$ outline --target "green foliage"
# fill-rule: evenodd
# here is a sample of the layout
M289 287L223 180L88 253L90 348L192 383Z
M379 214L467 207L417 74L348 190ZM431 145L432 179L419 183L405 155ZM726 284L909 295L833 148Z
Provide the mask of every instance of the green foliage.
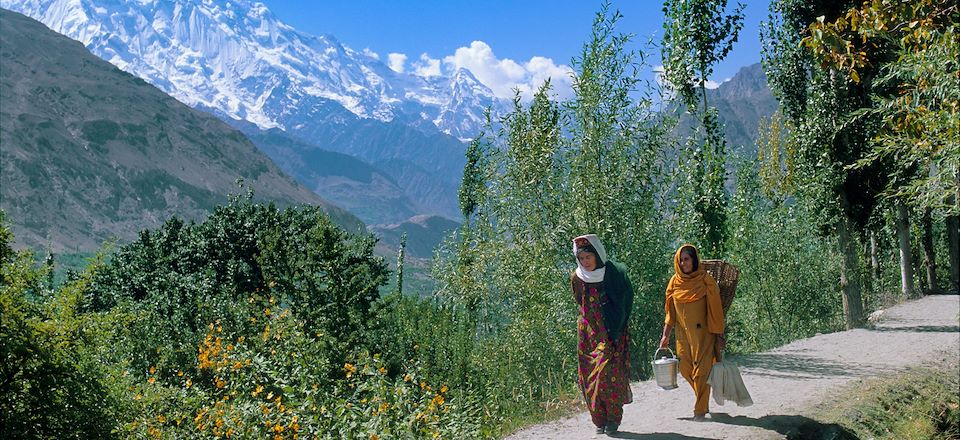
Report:
M856 168L868 167L880 162L896 165L889 168L891 183L888 193L917 203L921 206L943 208L948 214L960 212L957 202L948 200L957 195L960 152L957 128L960 124L960 87L957 80L959 52L956 24L960 18L960 11L954 2L939 0L908 2L878 0L851 5L838 16L821 16L809 24L803 43L824 68L835 69L857 83L873 82L870 94L876 106L864 111L864 115L880 117L882 124L874 140L873 152L857 162Z
M960 373L957 368L956 359L944 359L946 364L936 368L918 368L899 374L894 378L875 379L858 385L856 389L845 390L844 399L829 402L827 406L819 410L819 417L844 426L857 438L872 438L880 440L907 439L954 439L960 437L960 396L957 392Z
M828 288L839 275L839 257L834 240L811 234L811 221L816 215L809 204L803 201L772 200L763 195L757 170L758 165L752 161L742 161L737 174L737 190L732 199L729 261L740 267L742 271L735 301L727 316L727 332L732 350L744 352L759 351L779 346L794 340L842 329L841 299L836 289Z
M292 311L310 331L328 335L337 341L336 347L326 351L332 359L341 359L350 347L360 343L371 306L386 278L386 268L381 258L372 256L374 241L371 237L349 235L338 227L317 207L279 210L273 206L253 204L249 196L233 198L229 204L219 207L202 225L186 224L175 218L168 221L157 232L143 231L138 240L120 249L107 265L97 273L88 292L90 309L100 311L122 306L141 317L137 325L131 327L130 354L134 367L144 370L147 366L184 365L195 355L195 347L208 323L219 322L231 331L247 334L254 332L255 321L249 321L250 310L266 310L281 306Z
M713 65L725 58L737 40L739 32L742 27L744 5L739 2L729 15L725 15L728 8L728 0L688 0L678 1L668 0L664 2L663 10L665 18L662 45L662 57L664 61L665 77L676 89L686 105L691 108L699 107L700 101L696 95L699 90L703 96L703 106L707 106L704 88L705 83L712 73Z
M676 221L683 242L696 242L695 237L704 236L699 248L707 255L724 256L727 226L727 195L725 191L726 175L726 140L716 110L708 105L706 93L706 82L712 73L713 65L725 58L737 40L739 31L742 27L742 4L738 3L730 15L725 15L728 0L668 1L664 3L664 35L661 48L664 62L664 75L690 112L698 114L700 123L698 131L688 138L686 148L677 156L680 162L676 170L677 192Z
M960 189L960 84L957 79L960 72L960 40L957 26L951 26L935 34L928 47L918 51L910 51L905 48L900 49L900 60L884 65L877 81L879 90L887 90L887 93L876 93L872 96L877 108L872 112L882 118L883 127L874 139L873 150L856 164L858 168L869 167L877 163L891 162L900 165L891 171L891 179L895 179L887 193L894 197L909 200L921 207L935 208L946 215L960 215L960 204L955 202ZM902 170L915 170L904 176Z
M48 265L35 265L33 256L28 252L5 252L0 263L0 358L4 360L0 365L0 436L7 438L25 437L44 438L111 438L121 402L110 391L111 383L102 371L100 348L114 328L112 320L84 319L77 309L81 299L81 293L89 281L89 271L54 293L46 288ZM6 224L1 221L2 249L9 250L12 237Z
M453 324L450 331L466 353L450 346L448 358L463 364L464 378L484 398L493 426L509 426L539 414L543 409L563 407L575 393L574 322L576 310L570 293L569 272L574 262L571 248L573 236L593 231L601 236L612 258L626 265L637 294L631 324L635 377L649 376L646 353L653 350L654 337L662 324L663 275L669 261L666 234L657 206L665 185L664 150L668 128L652 108L649 86L641 88L636 72L643 67L644 54L627 51L630 36L617 33L615 26L621 15L604 10L597 15L590 39L575 62L574 99L561 104L550 99L550 83L545 83L528 104L515 97L513 111L502 119L500 130L489 130L470 147L464 181L474 183L461 194L471 220L438 250L434 274L438 284L438 298Z

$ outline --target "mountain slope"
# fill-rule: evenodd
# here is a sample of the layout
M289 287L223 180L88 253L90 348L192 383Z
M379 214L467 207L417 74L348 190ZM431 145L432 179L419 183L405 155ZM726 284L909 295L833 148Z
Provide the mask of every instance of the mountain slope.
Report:
M0 9L0 168L0 207L6 211L20 245L41 246L52 245L54 249L92 250L112 236L128 241L140 230L158 225L172 214L200 220L216 205L226 201L227 194L240 192L235 183L241 177L245 186L254 190L258 199L272 200L282 205L319 204L338 222L352 230L361 225L358 219L322 199L287 176L239 132L211 116L188 107L133 76L90 54L82 45L48 29L40 23L16 13Z
M376 57L344 46L331 35L308 35L280 22L264 4L244 0L0 0L0 5L32 17L61 33L82 42L90 51L124 70L142 78L190 106L215 108L232 118L248 120L263 128L295 129L298 125L312 123L331 106L342 107L358 117L389 121L399 117L425 121L458 138L473 138L483 122L483 109L489 106L499 109L505 104L467 71L459 71L449 76L421 76L393 71Z
M446 76L423 76L395 72L375 58L345 46L329 35L314 36L302 33L279 21L264 5L244 0L111 0L0 0L0 4L42 21L55 30L82 42L92 53L140 77L188 105L214 114L233 125L246 120L263 129L280 128L299 141L288 152L310 155L318 148L355 156L378 167L399 184L414 206L427 208L414 213L459 217L456 192L462 174L464 146L460 140L476 135L484 121L484 110L490 106L495 112L507 106L465 68ZM401 211L376 212L384 205L374 204L356 212L368 220L395 222L410 216ZM372 194L357 186L359 198L382 197L384 188L373 188ZM279 163L289 175L303 176L307 169L285 168L290 162ZM385 205L398 208L399 198L388 196L396 202ZM347 196L342 185L337 191Z
M382 242L392 249L398 249L402 234L407 234L407 244L406 251L408 257L420 259L429 259L433 257L434 248L451 232L459 227L459 223L438 216L418 215L397 224L371 226L370 229L380 237Z
M422 211L407 195L392 177L379 169L350 155L325 150L298 140L277 129L263 131L248 126L244 131L252 142L281 168L297 179L301 183L332 202L356 215L367 224L394 223L408 218Z
M726 136L728 151L738 151L750 158L756 154L756 141L761 120L772 116L779 104L767 85L766 76L759 62L742 68L728 81L721 84L717 89L707 90L708 104L716 108ZM682 114L677 131L682 134L690 133L691 127L698 125L689 114Z

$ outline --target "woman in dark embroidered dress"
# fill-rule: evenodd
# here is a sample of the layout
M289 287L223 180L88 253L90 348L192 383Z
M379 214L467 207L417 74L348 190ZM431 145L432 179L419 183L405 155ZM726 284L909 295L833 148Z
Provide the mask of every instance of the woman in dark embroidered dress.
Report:
M571 275L571 287L580 309L578 319L578 380L586 403L598 433L616 434L622 419L623 405L633 401L629 383L630 362L628 324L633 300L633 289L622 265L608 260L604 247L595 234L590 234L574 238L574 253L577 258L578 267Z

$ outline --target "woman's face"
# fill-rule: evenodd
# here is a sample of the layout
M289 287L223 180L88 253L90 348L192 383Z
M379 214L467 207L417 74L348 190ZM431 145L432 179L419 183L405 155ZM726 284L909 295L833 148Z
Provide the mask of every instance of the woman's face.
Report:
M577 257L582 267L588 271L592 271L596 269L597 265L596 255L591 252L584 251L586 252L580 252Z
M679 265L681 270L684 274L690 274L693 270L693 259L691 255L687 252L681 252Z

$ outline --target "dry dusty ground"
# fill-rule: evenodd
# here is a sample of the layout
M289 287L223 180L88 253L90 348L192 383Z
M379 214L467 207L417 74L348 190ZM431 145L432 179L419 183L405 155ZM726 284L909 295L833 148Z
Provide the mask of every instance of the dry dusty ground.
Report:
M892 374L922 362L927 365L956 360L960 355L960 298L956 295L937 295L911 301L892 307L884 312L874 329L860 329L816 336L795 342L773 350L735 358L754 401L754 406L740 408L731 402L721 407L711 401L711 412L706 422L692 422L693 394L688 384L679 377L679 389L663 391L651 381L633 383L634 403L625 406L623 421L617 438L636 439L765 439L800 438L814 421L804 416L814 406L845 385L860 379ZM560 420L527 428L511 435L507 439L604 439L607 435L595 434L588 413L581 413Z

